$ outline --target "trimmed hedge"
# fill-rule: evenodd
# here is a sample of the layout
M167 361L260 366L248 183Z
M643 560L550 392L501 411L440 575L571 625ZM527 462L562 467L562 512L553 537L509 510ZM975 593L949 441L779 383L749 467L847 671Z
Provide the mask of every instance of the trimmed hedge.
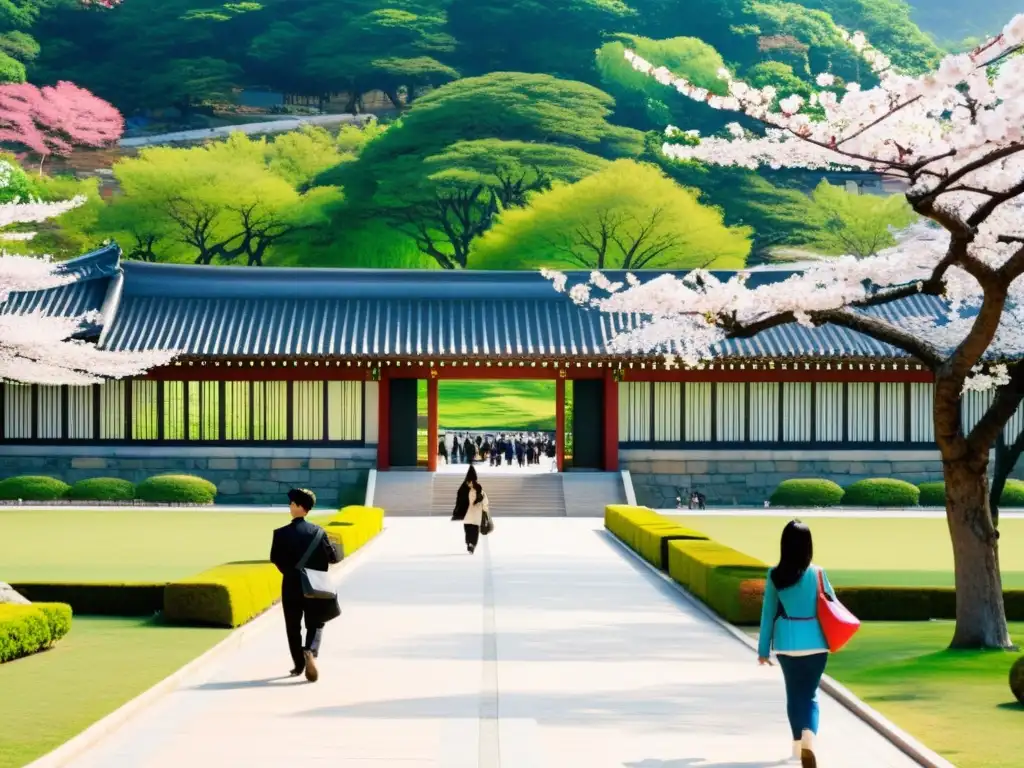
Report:
M76 615L145 616L150 616L162 610L165 583L55 583L29 582L10 585L33 603L50 602L69 604Z
M1024 481L1015 479L1008 479L1000 498L1000 507L1006 507L1011 508L1024 507Z
M942 481L932 481L919 484L918 487L920 493L918 502L920 506L930 506L945 507L946 500L944 482Z
M9 501L51 501L64 498L70 489L69 485L58 479L46 476L16 476L0 481L0 500Z
M1024 704L1024 656L1018 658L1011 668L1009 675L1009 683L1011 691L1015 698L1022 704Z
M714 541L674 541L669 544L668 572L673 579L731 623L738 624L756 624L760 618L760 602L751 600L748 596L752 590L756 593L756 584L760 584L763 595L763 583L768 567L762 561Z
M72 485L66 494L67 499L79 501L131 501L135 499L136 493L135 485L129 481L117 478L98 477L82 480Z
M708 536L678 524L647 508L624 505L610 505L605 507L605 523L607 528L625 542L648 562L662 570L668 569L668 547L670 542L678 540L706 540Z
M268 609L280 599L281 574L272 563L256 561L229 563L203 572L195 576L169 584L163 589L163 608L165 617L170 621L227 627L237 627L249 621ZM384 510L373 507L351 506L343 509L329 520L325 526L326 534L337 542L344 558L349 556L379 533L383 528Z
M138 485L136 489L137 498L151 503L208 505L213 503L217 493L217 488L212 482L196 476L168 474L150 477Z
M890 507L906 507L917 506L920 496L920 490L914 485L908 482L892 478L875 478L857 481L846 487L841 503L845 506Z
M32 654L48 648L68 633L72 622L72 610L70 606L57 603L36 603L29 605L20 605L8 604L0 605L0 663Z
M838 505L842 501L844 493L842 488L834 482L826 479L792 479L781 482L770 497L770 502L773 506L790 507L825 507Z

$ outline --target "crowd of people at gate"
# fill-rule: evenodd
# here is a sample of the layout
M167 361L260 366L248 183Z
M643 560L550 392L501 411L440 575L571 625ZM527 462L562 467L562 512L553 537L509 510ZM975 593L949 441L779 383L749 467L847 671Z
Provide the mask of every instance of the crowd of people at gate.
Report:
M438 457L447 464L463 464L486 463L492 466L510 466L514 464L522 468L540 464L542 458L554 460L556 456L556 445L552 434L537 432L503 433L458 433L449 431L439 438L437 449Z

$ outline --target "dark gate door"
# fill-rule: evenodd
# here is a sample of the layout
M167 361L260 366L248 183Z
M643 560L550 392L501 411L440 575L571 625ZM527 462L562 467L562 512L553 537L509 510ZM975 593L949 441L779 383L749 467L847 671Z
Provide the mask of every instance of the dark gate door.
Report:
M573 380L573 391L572 415L573 453L572 468L603 469L604 405L604 382L600 380Z
M417 379L389 379L389 429L390 467L417 467Z

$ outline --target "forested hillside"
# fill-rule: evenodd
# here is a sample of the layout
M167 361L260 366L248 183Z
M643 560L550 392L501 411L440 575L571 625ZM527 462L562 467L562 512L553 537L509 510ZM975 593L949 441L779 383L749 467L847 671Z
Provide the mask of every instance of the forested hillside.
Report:
M741 265L746 259L765 259L778 247L815 247L847 241L833 231L872 230L869 241L885 243L885 223L864 199L841 200L845 189L816 191L820 176L783 176L670 162L658 152L666 124L713 133L725 127L722 113L671 92L633 70L623 56L628 47L712 92L722 92L722 68L757 86L775 85L780 94L808 93L818 72L870 86L870 73L839 29L861 30L902 69L917 73L935 64L943 51L914 21L922 12L901 0L263 0L217 4L191 0L127 0L111 10L86 7L78 0L0 0L0 80L39 84L70 80L119 108L137 133L155 120L193 128L200 116L227 115L244 122L252 94L265 94L279 114L310 106L340 112L377 111L379 120L371 129L309 129L268 139L238 137L205 147L148 149L115 163L112 199L91 198L72 226L64 224L39 240L65 255L98 238L115 236L133 257L217 263L278 263L459 268ZM929 0L929 18L942 19L935 6L950 7L955 0ZM576 236L562 238L569 221Z

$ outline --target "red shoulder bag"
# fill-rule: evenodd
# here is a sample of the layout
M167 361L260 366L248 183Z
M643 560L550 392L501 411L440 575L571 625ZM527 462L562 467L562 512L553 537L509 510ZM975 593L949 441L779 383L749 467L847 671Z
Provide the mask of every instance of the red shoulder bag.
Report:
M819 569L818 576L817 616L830 652L836 652L846 645L859 629L861 621L836 599L829 595L825 588L823 572Z

